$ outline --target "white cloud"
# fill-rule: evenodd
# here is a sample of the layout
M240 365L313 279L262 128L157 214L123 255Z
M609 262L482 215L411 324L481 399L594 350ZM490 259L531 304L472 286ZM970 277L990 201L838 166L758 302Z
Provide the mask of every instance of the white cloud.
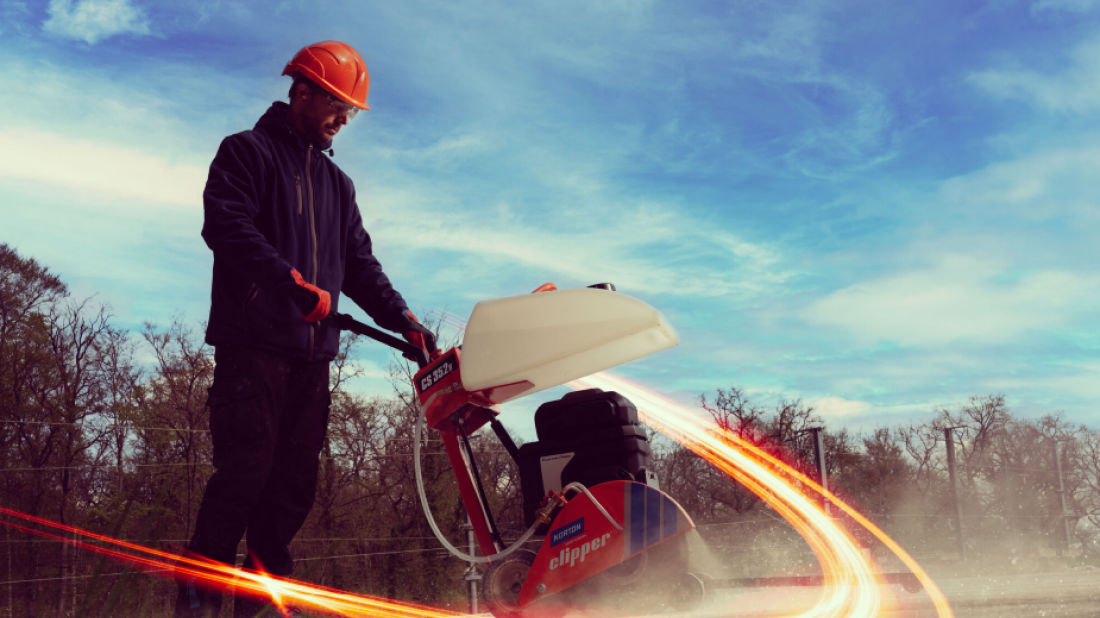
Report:
M610 160L608 150L634 142L632 153L675 173L718 173L777 165L816 177L829 177L874 167L893 157L897 149L893 104L874 82L829 64L823 54L835 29L821 3L802 1L782 4L754 2L733 3L714 12L650 11L644 3L629 3L632 12L621 14L622 4L570 2L552 4L553 9L521 8L437 9L416 17L418 30L440 36L424 35L424 45L402 55L418 60L409 77L431 98L447 92L447 106L496 126L508 126L507 140L601 155ZM760 151L744 152L728 118L737 117L784 118L782 131ZM454 36L456 22L493 34L482 37ZM705 112L725 99L731 107L712 118ZM580 98L563 98L559 87L568 85ZM653 102L648 106L628 108L627 99ZM712 101L698 101L693 92L708 91ZM622 116L607 117L606 110L623 109ZM545 129L561 119L569 119L551 131ZM636 128L636 136L624 135L626 127Z
M173 79L181 73L176 65L158 65L158 75L141 75L142 88L123 82L99 67L62 68L40 60L34 61L0 54L10 80L24 85L20 92L0 91L0 109L6 110L0 121L0 181L28 184L43 198L74 191L102 207L116 208L127 202L141 209L149 204L199 207L209 163L223 134L216 134L207 122L197 122L181 114L197 109L201 117L204 98L221 84L212 80L203 87L196 87L192 81ZM19 100L25 96L37 102L33 107Z
M4 66L4 78L21 85L19 89L0 89L0 128L27 128L154 153L170 161L208 165L223 136L251 126L267 106L263 95L244 95L262 89L263 81L235 76L228 78L216 72L200 74L194 67L168 62L158 62L121 73L99 63L58 65L44 59L16 55L0 46L0 65ZM280 87L283 83L267 80Z
M1094 111L1100 107L1100 39L1094 39L1073 49L1065 70L1058 72L1040 71L1017 68L991 69L970 75L971 81L996 97L1022 100L1040 108L1056 112L1067 112L1078 113Z
M1084 13L1090 11L1100 5L1100 0L1040 0L1033 3L1030 10L1034 14L1062 11L1074 13Z
M443 167L452 163L464 161L471 157L487 150L491 145L487 143L487 139L484 135L460 134L442 137L430 144L421 147L415 146L408 146L400 147L396 146L380 147L375 152L378 156L404 163L423 166L428 165Z
M843 328L864 344L885 341L907 346L933 346L964 340L990 344L1005 344L1033 332L1044 332L1073 327L1075 320L1100 302L1100 275L1053 271L1033 272L1005 282L1008 274L999 265L962 256L946 256L934 267L856 284L837 291L813 303L802 312L802 317L809 323L824 327Z
M26 27L24 22L30 15L30 10L25 2L10 0L0 0L0 35L10 31L23 32Z
M467 281L478 273L493 273L494 278L519 272L556 277L559 284L568 282L587 284L605 281L636 294L665 294L740 300L757 296L793 276L781 264L782 258L773 247L751 242L692 218L673 205L610 203L607 196L593 195L575 207L562 207L552 226L513 216L509 208L496 220L485 220L489 213L500 213L496 205L454 207L451 203L435 205L430 198L415 191L384 189L370 196L367 213L382 214L387 246L422 252L442 250L456 257L445 262L432 261L433 276L442 282ZM382 229L368 220L367 229Z
M830 91L837 101L835 109L821 108L820 113L837 113L836 119L811 127L784 141L790 143L790 148L782 157L801 173L814 178L830 179L874 168L896 157L899 151L895 143L894 115L884 95L874 87L837 75L814 75L806 78L805 82L823 91Z
M796 3L796 8L765 3L745 3L734 11L740 12L746 31L730 36L729 45L736 62L735 75L751 77L766 84L786 84L786 98L799 104L780 113L789 113L788 135L775 141L787 149L781 157L793 169L813 178L832 178L866 170L885 163L897 155L895 113L887 95L874 83L842 69L822 57L836 28L820 3Z
M820 414L828 419L839 417L859 415L870 412L874 406L870 403L862 401L846 399L841 397L829 396L808 403Z
M1100 398L1100 363L1094 361L1086 362L1061 364L1058 371L1050 375L1031 375L1025 374L1009 377L996 377L987 379L982 383L989 391L1015 392L1027 389L1048 393L1059 393L1065 396L1073 395L1080 398L1094 401Z
M43 24L43 31L68 38L83 40L91 45L102 39L125 33L144 35L150 34L149 24L142 9L130 5L129 0L77 0L74 5L73 0L51 0L48 9L50 16Z
M204 168L182 164L173 165L162 158L136 150L27 129L0 128L0 178L38 183L46 188L61 187L71 190L92 192L137 200L142 203L169 204L181 206L199 206L207 172Z
M1083 148L1035 152L1011 161L994 164L973 173L948 180L941 186L941 195L947 203L963 210L980 211L984 216L992 212L1002 218L1007 214L1027 220L1043 220L1071 214L1095 220L1100 214L1100 208L1095 197L1100 194L1100 148Z

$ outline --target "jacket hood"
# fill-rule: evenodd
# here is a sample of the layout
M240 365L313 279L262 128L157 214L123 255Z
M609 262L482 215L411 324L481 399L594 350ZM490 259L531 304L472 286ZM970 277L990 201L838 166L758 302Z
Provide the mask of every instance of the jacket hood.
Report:
M290 108L289 104L281 101L275 101L261 117L257 122L254 129L268 132L276 138L287 143L292 146L305 150L311 142L291 124L287 118ZM315 149L326 151L332 148L333 140L313 142Z

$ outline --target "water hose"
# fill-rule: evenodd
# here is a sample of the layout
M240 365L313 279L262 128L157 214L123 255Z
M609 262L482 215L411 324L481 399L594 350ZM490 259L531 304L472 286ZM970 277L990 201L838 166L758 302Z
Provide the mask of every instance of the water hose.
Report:
M617 530L622 531L624 530L623 526L619 525L610 515L600 503L585 486L578 482L574 482L567 485L562 492L563 496L568 490L575 489L580 491L587 495L600 512Z
M433 532L442 545L453 555L463 561L482 564L501 559L514 552L530 539L542 522L537 520L518 540L508 547L490 556L476 556L464 553L449 542L437 525L428 502L422 476L420 451L422 431L425 420L423 413L419 413L416 425L414 443L414 466L416 482L419 496L424 513ZM561 496L570 490L577 490L586 494L607 520L620 532L624 528L616 522L585 486L576 482L567 485L563 490Z
M464 553L449 542L439 528L435 520L428 502L422 476L420 450L422 432L425 421L423 413L419 413L416 425L414 444L414 466L417 488L424 513L433 532L442 545L453 555L463 561L481 564L500 559L514 552L529 540L541 523L537 521L514 543L505 549L490 556L476 556Z

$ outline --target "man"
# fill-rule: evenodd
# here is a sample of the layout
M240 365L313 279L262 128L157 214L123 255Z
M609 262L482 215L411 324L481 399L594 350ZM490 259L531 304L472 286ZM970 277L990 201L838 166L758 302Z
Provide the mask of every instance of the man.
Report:
M208 401L216 471L207 484L188 549L194 553L234 565L239 541L247 530L247 557L243 566L282 576L291 575L293 563L288 546L312 508L330 401L329 364L338 351L339 330L324 318L337 309L341 291L367 312L381 327L402 333L408 341L434 352L434 335L418 323L373 256L371 240L363 226L351 180L333 163L332 139L366 104L369 79L363 59L350 45L328 40L301 49L282 72L293 77L289 104L275 101L253 128L224 139L212 164L203 197L205 218L201 235L214 253L212 302L206 341L215 348L215 371ZM203 590L195 581L182 578L175 611L178 618L217 616L222 596ZM258 599L237 597L233 616L243 618L266 608Z

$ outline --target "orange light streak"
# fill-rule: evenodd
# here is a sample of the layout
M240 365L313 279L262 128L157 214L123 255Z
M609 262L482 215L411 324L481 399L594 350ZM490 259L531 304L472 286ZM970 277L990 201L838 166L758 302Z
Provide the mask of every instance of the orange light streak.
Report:
M813 493L823 496L870 532L892 551L914 573L929 595L940 618L953 618L953 611L941 591L916 561L885 533L837 496L780 460L731 432L722 430L714 421L628 380L606 373L599 373L565 384L576 390L595 388L619 392L636 404L645 422L676 441L744 485L778 513L798 531L812 548L820 563L826 584L818 604L797 618L870 618L878 614L881 601L869 564L850 535L823 511Z
M953 612L941 591L915 560L879 528L837 496L761 448L720 427L712 420L623 378L601 372L566 384L577 390L594 388L621 392L637 404L645 422L670 437L748 488L793 526L811 547L821 566L825 583L821 598L815 607L792 618L870 618L878 613L881 600L869 565L850 534L824 513L813 494L822 496L865 528L900 558L922 583L940 618L953 618ZM1 523L26 532L68 544L138 568L171 573L184 580L194 577L196 584L216 592L241 592L272 601L281 610L292 604L305 610L359 618L447 618L458 614L418 605L365 595L358 595L238 568L192 555L180 555L117 539L1 507L1 514L107 544L103 546L6 521Z
M42 537L59 541L109 558L123 564L152 571L165 572L181 580L195 578L195 584L216 592L241 592L271 601L283 612L287 606L297 606L304 610L357 618L451 618L456 613L418 605L365 595L358 595L234 567L198 556L176 554L117 539L6 508L0 506L0 514L108 544L104 546L7 521L1 522L13 528Z

